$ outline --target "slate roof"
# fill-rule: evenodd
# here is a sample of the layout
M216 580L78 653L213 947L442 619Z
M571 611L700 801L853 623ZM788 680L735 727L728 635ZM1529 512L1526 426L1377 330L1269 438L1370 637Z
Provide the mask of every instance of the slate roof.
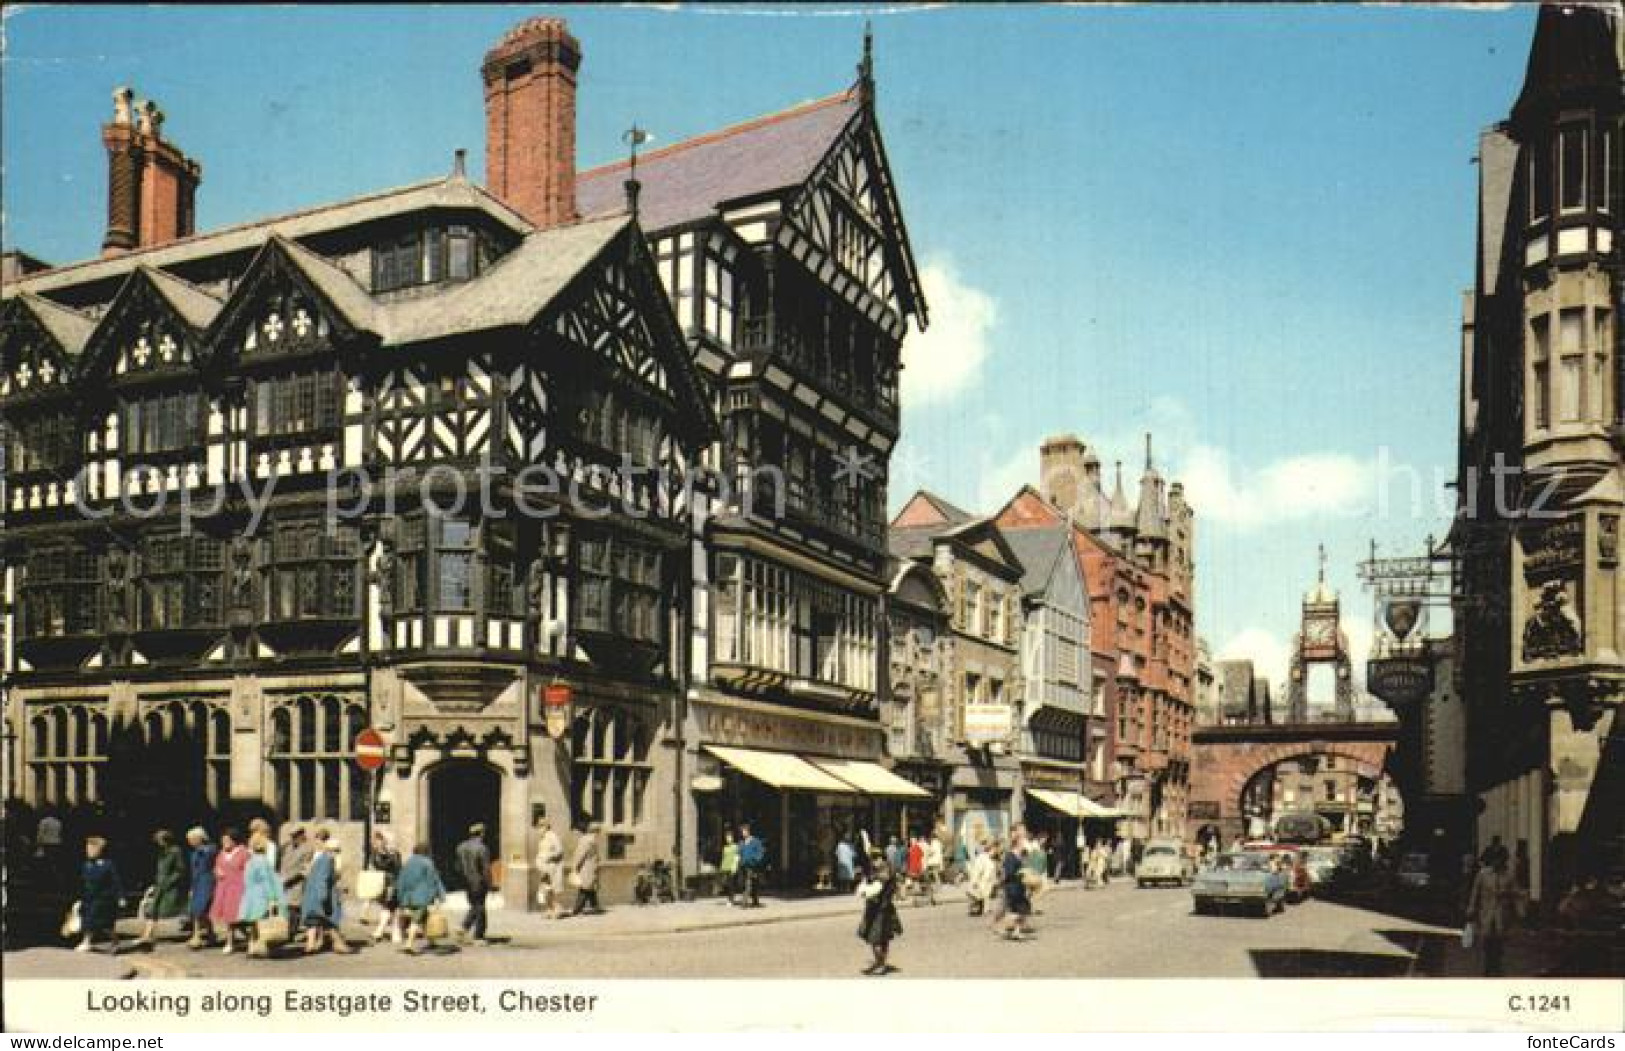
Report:
M1600 7L1583 4L1544 4L1539 12L1522 91L1514 107L1514 119L1519 120L1530 107L1578 96L1618 97L1620 90L1620 70L1614 42L1615 27L1609 13Z
M930 557L932 550L934 537L941 531L940 527L921 526L903 528L893 527L887 530L887 544L889 552L898 559L916 559Z
M410 343L461 333L527 324L620 234L632 224L629 215L616 215L532 233L475 280L448 286L440 294L390 303L383 309L389 342Z
M189 325L198 330L206 329L218 314L222 306L220 300L192 284L156 268L144 265L139 268L150 280L157 291Z
M96 319L27 291L9 293L5 299L18 299L57 342L67 355L78 356L98 323Z
M637 174L641 184L639 221L646 230L657 231L714 216L721 205L797 186L805 181L861 106L856 91L847 91L686 140L639 156ZM579 173L577 184L578 211L584 216L598 216L626 210L624 183L628 174L628 162L621 161Z
M103 259L93 259L33 273L6 285L7 289L20 288L43 293L125 274L140 266L159 268L258 248L271 233L293 240L428 208L466 208L480 210L518 232L529 232L531 225L487 191L462 177L448 176L199 234L172 242Z
M1046 591L1056 563L1065 554L1070 554L1068 531L1065 526L1000 529L1002 536L1012 549L1023 568L1021 583L1023 594L1029 597L1041 597Z

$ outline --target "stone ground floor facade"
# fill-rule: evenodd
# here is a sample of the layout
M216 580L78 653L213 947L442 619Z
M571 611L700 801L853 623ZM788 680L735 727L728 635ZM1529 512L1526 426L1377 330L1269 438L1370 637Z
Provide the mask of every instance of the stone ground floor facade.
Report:
M369 820L403 849L426 843L448 875L454 848L474 822L484 823L507 909L535 907L537 822L548 817L571 851L588 823L597 824L604 901L628 900L640 868L654 859L676 859L695 892L714 891L724 832L749 822L769 847L769 884L793 892L828 887L839 837L866 831L874 844L947 828L957 844L1004 837L1018 820L1050 833L1062 847L1075 842L1078 821L1028 797L1028 784L1076 790L1082 771L1026 768L1018 757L957 748L932 758L888 756L886 728L875 718L784 706L719 690L628 683L578 672L553 677L523 667L440 663L310 668L296 672L147 675L14 687L6 701L5 783L9 811L27 821L48 810L63 819L70 838L100 831L137 875L146 869L150 831L204 825L214 833L262 815L274 824L328 827L358 871ZM387 761L374 776L362 771L352 756L356 734L370 725L387 739ZM562 681L571 687L569 712L549 725L542 694Z

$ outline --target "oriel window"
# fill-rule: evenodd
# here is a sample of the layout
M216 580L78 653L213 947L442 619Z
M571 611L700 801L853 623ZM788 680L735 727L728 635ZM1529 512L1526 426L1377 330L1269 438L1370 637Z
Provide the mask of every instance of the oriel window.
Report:
M1560 207L1564 212L1584 209L1586 205L1587 180L1587 129L1581 125L1561 129L1559 136L1559 151Z
M473 608L472 572L474 555L475 531L470 523L450 518L438 519L439 532L437 552L437 608L449 611L469 610Z

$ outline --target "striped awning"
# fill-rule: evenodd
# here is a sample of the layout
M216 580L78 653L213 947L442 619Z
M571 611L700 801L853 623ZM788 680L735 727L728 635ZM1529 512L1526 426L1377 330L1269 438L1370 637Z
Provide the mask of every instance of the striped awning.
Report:
M860 792L867 795L901 798L931 799L930 793L913 783L872 762L815 758L810 761L819 768L851 785Z
M858 794L852 786L795 754L713 745L706 745L704 750L749 777L775 788L786 790L801 790L841 794Z

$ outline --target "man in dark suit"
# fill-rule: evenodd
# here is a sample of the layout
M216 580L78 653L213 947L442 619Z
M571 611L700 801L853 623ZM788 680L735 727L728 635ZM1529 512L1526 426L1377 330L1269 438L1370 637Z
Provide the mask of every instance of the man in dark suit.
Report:
M487 932L486 898L492 886L491 859L489 849L484 841L485 827L482 822L470 825L468 838L458 845L455 852L456 869L465 883L469 907L460 930L462 938L485 942Z

